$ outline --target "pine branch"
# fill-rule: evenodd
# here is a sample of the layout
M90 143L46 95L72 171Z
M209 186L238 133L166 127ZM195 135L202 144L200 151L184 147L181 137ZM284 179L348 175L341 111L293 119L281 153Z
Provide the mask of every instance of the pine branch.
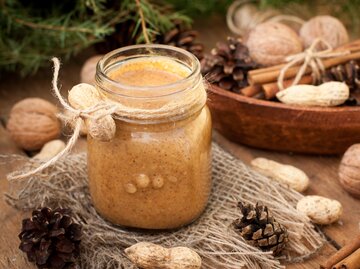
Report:
M142 7L140 1L141 0L135 0L138 8L138 11L140 18L142 28L142 32L145 40L147 44L149 44L151 43L148 35L148 31L147 29L145 20Z
M75 54L87 47L100 42L116 31L121 23L134 22L135 26L129 37L133 36L137 43L152 42L160 35L165 33L175 26L174 22L181 22L187 25L191 24L191 19L185 14L204 12L215 7L213 3L227 2L231 0L216 0L212 1L202 0L121 0L78 0L44 1L0 0L0 70L16 70L24 74L35 73L38 68L48 64L48 60L55 55L64 59L68 59Z
M38 29L42 29L58 31L71 32L91 33L92 33L91 29L75 27L69 27L61 26L51 25L36 23L25 21L21 19L17 18L14 18L14 21L20 24L27 26L31 28Z

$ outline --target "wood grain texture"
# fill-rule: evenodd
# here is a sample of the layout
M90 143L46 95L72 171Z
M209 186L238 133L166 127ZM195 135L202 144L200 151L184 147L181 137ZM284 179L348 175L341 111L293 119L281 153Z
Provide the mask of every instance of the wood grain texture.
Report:
M339 222L334 224L321 227L327 236L341 246L345 244L347 241L352 239L354 235L360 233L360 199L356 199L343 190L339 182L337 172L340 158L335 156L330 157L320 156L312 156L297 154L289 154L279 153L263 150L255 149L251 149L245 146L236 144L228 140L215 131L214 139L225 149L245 163L249 165L251 160L258 157L264 157L286 164L290 164L303 170L310 177L310 184L309 189L303 194L308 195L319 195L339 200L343 206L343 214Z
M340 159L336 157L328 157L297 155L286 154L254 149L232 143L215 131L214 139L223 147L248 164L252 158L262 156L282 162L294 165L304 170L311 177L311 184L308 193L322 195L340 200L344 207L344 214L341 220L343 224L336 224L323 228L327 235L339 245L343 245L359 230L360 210L360 202L351 197L341 189L337 179L337 169ZM41 97L54 102L56 101L50 92L51 68L40 71L37 75L23 79L14 74L3 76L0 80L0 118L6 119L11 106L17 101L27 97ZM18 249L19 241L17 237L20 227L22 218L29 216L29 212L20 212L8 206L1 197L0 202L0 269L16 269L35 268L26 262L23 255ZM224 20L218 18L214 20L199 21L196 25L201 32L200 38L206 43L208 50L219 40L226 37L225 24ZM60 74L62 88L64 95L79 79L79 74L82 63L94 52L86 51L62 67ZM335 248L331 244L328 244L313 258L300 264L286 265L287 269L311 269L318 268L319 263L335 252ZM0 127L0 154L22 153L11 141L2 127ZM6 174L15 168L10 165L0 166L0 197L7 190L8 185L5 179ZM75 151L86 150L86 140L81 138Z
M8 190L8 182L6 179L6 174L17 168L11 163L7 163L5 164L0 164L0 193L1 197L0 202L0 268L4 269L9 268L36 268L28 263L18 248L20 242L18 236L21 226L21 220L29 214L25 212L20 212L6 204L3 198L3 194ZM0 150L1 154L23 154L11 141L3 127L0 125Z
M337 107L333 108L305 107L287 105L280 103L255 99L247 97L231 92L227 91L215 86L209 86L209 99L208 104L212 112L214 127L225 136L233 141L254 147L279 151L318 154L335 154L342 153L351 145L360 142L360 107Z

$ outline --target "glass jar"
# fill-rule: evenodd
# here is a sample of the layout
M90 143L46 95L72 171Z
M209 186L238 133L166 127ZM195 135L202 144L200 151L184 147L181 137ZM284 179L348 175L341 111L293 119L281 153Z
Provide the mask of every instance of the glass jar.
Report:
M88 136L88 168L90 191L94 205L99 214L114 224L130 227L150 229L172 229L188 224L195 220L204 211L211 189L211 120L210 113L206 105L206 93L197 58L185 50L165 45L136 45L122 48L109 53L100 60L97 67L96 82L98 91L107 102L114 102L119 108L114 116L116 124L116 134L111 142L101 142Z

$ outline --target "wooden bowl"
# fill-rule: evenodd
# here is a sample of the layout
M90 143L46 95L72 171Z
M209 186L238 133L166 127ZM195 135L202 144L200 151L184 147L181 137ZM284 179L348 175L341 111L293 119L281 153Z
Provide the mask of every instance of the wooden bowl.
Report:
M208 105L212 113L214 128L230 140L247 145L258 148L280 151L316 154L337 154L342 153L350 146L356 143L360 143L360 107L333 107L329 108L315 107L292 106L275 102L255 99L224 90L216 86L209 87L209 98Z

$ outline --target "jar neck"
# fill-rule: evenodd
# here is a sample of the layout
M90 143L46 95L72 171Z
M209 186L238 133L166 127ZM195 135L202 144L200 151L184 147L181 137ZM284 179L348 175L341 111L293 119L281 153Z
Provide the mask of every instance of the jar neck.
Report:
M116 104L118 108L115 117L121 120L139 123L161 123L181 120L190 116L199 111L206 104L206 91L201 77L199 61L191 54L181 49L169 46L161 45L139 45L126 47L106 54L99 62L97 67L96 80L97 88L100 94L106 101ZM114 76L115 73L118 77Z

